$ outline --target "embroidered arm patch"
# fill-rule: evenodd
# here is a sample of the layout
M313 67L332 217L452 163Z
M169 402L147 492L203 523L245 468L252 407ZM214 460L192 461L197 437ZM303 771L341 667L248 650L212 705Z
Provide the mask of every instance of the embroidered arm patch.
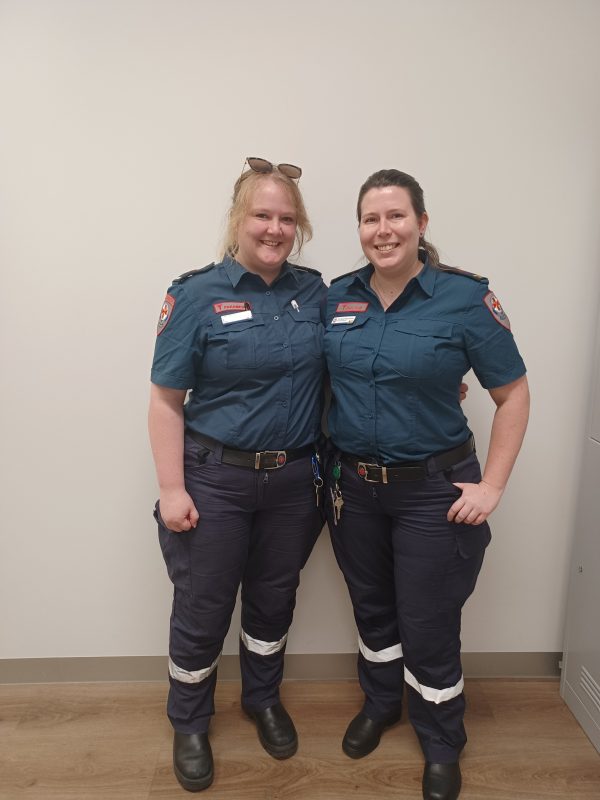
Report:
M157 325L157 336L163 332L171 317L175 303L175 298L168 293L161 308Z
M510 331L511 329L509 318L504 311L498 299L494 293L489 290L482 300L496 321L501 325Z

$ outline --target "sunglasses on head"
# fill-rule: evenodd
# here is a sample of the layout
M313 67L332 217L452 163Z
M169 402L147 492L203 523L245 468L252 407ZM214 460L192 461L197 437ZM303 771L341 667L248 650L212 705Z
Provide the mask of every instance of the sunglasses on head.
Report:
M276 169L283 174L292 179L298 180L302 174L302 169L299 167L291 164L285 163L275 165L266 159L253 157L248 157L246 161L250 169L258 173L262 173L267 174L272 172Z

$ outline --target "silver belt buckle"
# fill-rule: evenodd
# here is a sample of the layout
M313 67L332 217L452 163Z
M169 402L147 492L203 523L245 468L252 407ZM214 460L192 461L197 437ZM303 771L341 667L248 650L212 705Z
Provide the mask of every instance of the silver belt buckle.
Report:
M276 451L263 451L255 453L255 469L277 469L285 466L287 459L286 451L282 450ZM261 466L261 460L262 456L271 456L275 456L275 464L272 466Z
M381 470L382 479L381 482L385 484L389 483L388 482L387 475L387 468L376 464L372 464L364 462L357 462L357 472L359 476L363 478L365 482L374 483L378 483L381 481L368 478L368 467L376 467Z

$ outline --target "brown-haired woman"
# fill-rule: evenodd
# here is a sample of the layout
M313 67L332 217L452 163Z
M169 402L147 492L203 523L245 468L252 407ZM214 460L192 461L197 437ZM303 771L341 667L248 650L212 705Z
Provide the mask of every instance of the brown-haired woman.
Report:
M352 758L364 757L378 745L383 731L400 719L404 682L408 693L408 711L426 759L422 792L426 800L456 800L461 787L459 755L465 743L463 679L460 658L460 609L473 590L490 536L487 518L499 502L518 454L527 424L529 398L525 368L510 331L509 320L484 277L438 264L437 251L424 239L428 221L421 188L413 177L397 170L383 170L372 175L361 188L357 208L361 243L368 265L333 281L328 293L325 347L333 394L328 424L337 455L328 471L330 490L328 517L335 553L349 588L359 635L358 673L365 700L362 710L351 722L343 739L343 750ZM471 367L496 404L487 461L482 479L473 439L459 402L459 383Z
M155 510L161 547L175 589L170 633L168 714L174 728L174 771L182 787L194 792L208 787L213 779L213 762L208 736L219 659L240 584L242 608L240 642L243 709L255 720L262 745L275 758L288 758L297 750L297 734L279 696L285 645L292 618L300 572L323 525L314 485L321 483L315 445L319 437L323 370L321 304L326 290L319 272L290 264L286 259L313 233L296 182L301 169L287 163L276 166L263 159L248 159L248 167L235 184L222 261L180 276L168 290L159 319L153 367L149 427L161 496Z

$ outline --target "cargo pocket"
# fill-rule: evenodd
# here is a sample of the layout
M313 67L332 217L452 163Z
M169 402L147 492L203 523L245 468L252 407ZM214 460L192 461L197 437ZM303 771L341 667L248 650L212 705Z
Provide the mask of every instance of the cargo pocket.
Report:
M479 525L456 524L457 529L456 534L456 539L458 551L462 558L468 559L476 555L485 549L491 540L491 532L487 520Z
M360 353L360 344L369 318L358 314L352 323L341 323L335 324L331 323L327 326L324 339L325 351L327 358L332 360L336 365L345 366L353 362Z
M287 307L287 313L296 325L290 330L290 336L292 347L298 352L298 359L306 352L314 358L319 359L323 357L323 326L321 320L320 307L300 307L296 310L292 307Z
M189 532L174 532L166 527L160 514L159 501L157 501L154 508L153 514L158 526L158 538L168 575L175 587L187 592L191 591L189 544Z
M394 336L394 348L390 363L391 368L401 376L411 378L426 378L431 377L441 370L444 360L441 351L448 348L452 338L453 330L453 325L448 322L433 320L400 320L393 324Z
M456 540L459 554L465 559L470 558L485 549L491 540L491 532L487 520L479 525L471 525L463 523L453 523L456 528ZM456 493L456 500L460 497L462 491L452 484L457 483L479 483L481 479L481 469L476 454L472 453L465 459L443 472L444 478L452 487Z
M266 362L268 355L268 347L264 331L264 324L262 320L254 318L224 325L217 323L213 324L211 336L209 342L209 347L215 347L221 351L225 350L225 361L228 369L255 369Z

